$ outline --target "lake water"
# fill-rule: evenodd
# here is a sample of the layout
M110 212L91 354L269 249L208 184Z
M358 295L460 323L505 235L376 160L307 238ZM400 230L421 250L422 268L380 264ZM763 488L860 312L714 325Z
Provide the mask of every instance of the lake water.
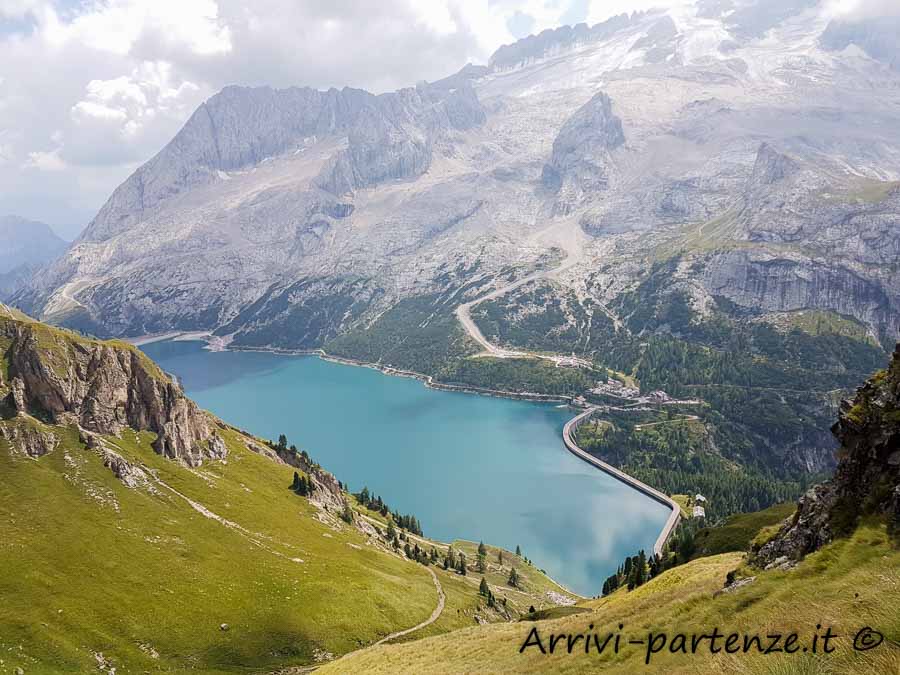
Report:
M142 348L167 371L178 376L189 396L225 420L262 437L274 439L281 433L357 492L364 486L383 497L392 509L418 516L426 535L445 541L456 539L480 540L514 550L518 544L534 563L570 589L584 595L598 595L606 577L613 573L624 557L643 549L650 551L668 515L667 509L573 456L564 447L560 434L572 411L552 405L428 389L418 380L388 376L372 369L337 364L311 357L245 352L209 352L202 343L170 341L147 345Z

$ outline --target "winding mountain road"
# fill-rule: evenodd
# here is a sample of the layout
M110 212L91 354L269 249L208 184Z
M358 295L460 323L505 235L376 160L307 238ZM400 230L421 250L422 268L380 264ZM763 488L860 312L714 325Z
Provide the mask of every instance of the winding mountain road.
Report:
M509 284L499 287L476 299L460 305L455 310L456 317L468 335L483 348L484 352L475 356L488 356L496 358L524 358L548 360L559 366L563 365L593 368L591 360L573 356L539 354L527 351L507 349L491 343L484 335L471 316L471 310L481 303L498 298L527 284L540 279L557 276L576 265L582 258L584 236L577 224L565 222L553 225L529 237L532 242L542 241L564 252L565 256L559 265L551 269L544 269L533 272Z

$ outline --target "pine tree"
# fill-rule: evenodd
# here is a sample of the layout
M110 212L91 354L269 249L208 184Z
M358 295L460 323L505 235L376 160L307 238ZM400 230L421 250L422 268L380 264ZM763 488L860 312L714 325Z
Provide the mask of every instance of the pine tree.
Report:
M300 479L298 472L294 471L293 476L293 482L289 488L295 492L299 492L301 488Z
M343 510L340 516L342 520L349 524L352 524L354 519L352 509L348 503L344 502Z
M503 563L503 554L502 550L499 550L498 553L498 562L501 566Z
M484 554L479 554L477 557L477 569L480 573L484 573L486 570L486 560Z
M467 572L466 557L461 551L458 556L457 565L457 571L463 576L467 576Z
M517 545L516 550L516 556L521 557L521 550L519 545Z
M482 577L479 587L479 593L483 596L487 596L489 592L489 587L485 577Z
M288 446L287 438L283 433L279 437L277 446L280 451L286 451Z
M513 567L510 572L508 580L508 584L513 587L518 587L519 583L519 576L517 571L515 567Z
M638 557L635 576L635 585L638 586L642 585L646 580L646 559L645 552L641 550Z
M391 540L395 539L397 535L395 526L394 525L393 519L388 519L387 530L387 538Z
M482 540L479 544L478 549L478 554L483 556L487 554L487 550Z

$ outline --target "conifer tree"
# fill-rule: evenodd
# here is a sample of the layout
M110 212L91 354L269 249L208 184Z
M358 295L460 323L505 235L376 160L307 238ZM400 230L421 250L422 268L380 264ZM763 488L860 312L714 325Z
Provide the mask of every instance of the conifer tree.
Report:
M345 500L342 512L340 518L349 524L352 524L354 519L352 509L349 504Z
M482 540L479 544L478 549L478 554L483 556L487 554L487 550L485 546L483 541Z
M519 576L517 571L515 567L513 567L510 572L508 580L508 584L513 587L518 587L519 583Z
M482 577L479 587L479 593L483 596L487 596L489 592L489 587L485 578L486 577Z

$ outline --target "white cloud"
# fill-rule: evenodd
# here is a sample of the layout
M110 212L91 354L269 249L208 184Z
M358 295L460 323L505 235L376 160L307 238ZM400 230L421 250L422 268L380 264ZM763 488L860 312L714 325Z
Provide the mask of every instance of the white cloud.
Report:
M34 168L43 171L52 171L50 172L64 171L67 167L66 163L60 156L60 147L50 151L34 151L28 153L28 158L22 168Z
M135 136L147 122L152 122L160 115L173 115L179 120L185 115L187 106L193 107L197 103L194 94L200 90L197 85L189 81L175 82L172 65L166 62L146 62L133 70L131 74L107 80L91 80L87 85L85 98L72 107L72 119L78 125L97 123L112 124L122 136Z
M855 20L889 16L900 16L900 3L896 0L829 0L825 5L825 14L830 17Z
M44 8L40 15L42 36L48 45L56 49L75 43L88 48L120 55L127 55L140 40L150 35L172 49L182 48L199 55L226 53L231 50L230 30L219 22L217 0L108 0L101 2L95 1L87 10L68 22L61 18L53 8Z
M158 152L174 135L200 102L228 84L329 87L354 86L380 92L450 75L468 62L484 63L496 47L514 40L507 23L516 13L537 31L558 25L566 17L584 14L585 0L235 0L0 0L0 32L0 209L54 222L74 222L94 213L126 174Z
M0 17L7 17L20 18L37 9L44 4L39 0L0 0Z

